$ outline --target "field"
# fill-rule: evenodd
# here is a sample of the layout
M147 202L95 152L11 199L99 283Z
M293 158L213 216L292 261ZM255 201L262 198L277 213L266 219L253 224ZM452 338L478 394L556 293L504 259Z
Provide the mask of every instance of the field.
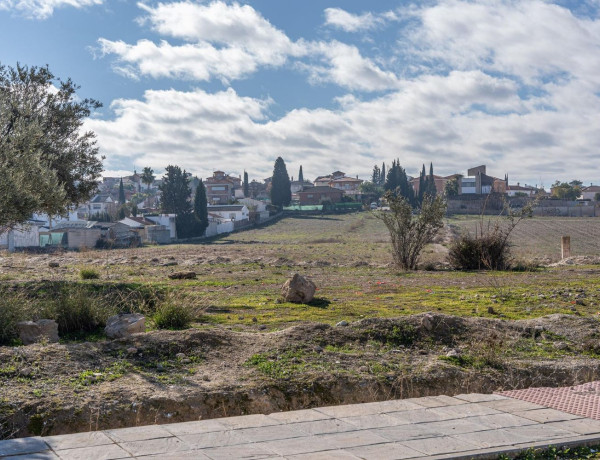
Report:
M13 338L0 347L0 396L0 413L0 437L91 429L306 407L313 405L465 391L488 391L534 384L570 384L600 375L600 348L597 344L600 297L600 219L528 219L513 233L513 255L518 259L548 263L558 261L560 236L570 234L574 260L587 264L559 264L518 272L460 272L448 270L445 260L448 245L459 232L474 229L476 218L448 219L444 232L424 251L422 264L427 270L400 272L391 265L389 237L383 224L369 213L286 218L270 225L199 244L160 246L124 250L0 255L0 312L13 311L31 318L54 314L74 316L92 305L106 315L120 311L142 311L148 315L147 333L130 339L108 341L99 327L80 334L65 334L60 344L21 346ZM308 305L287 304L280 299L281 284L295 272L310 277L318 287L316 299ZM152 312L161 301L176 305L192 315L191 327L181 331L158 330ZM171 280L170 273L195 271L196 280ZM10 317L0 314L0 330ZM343 320L348 327L334 326Z

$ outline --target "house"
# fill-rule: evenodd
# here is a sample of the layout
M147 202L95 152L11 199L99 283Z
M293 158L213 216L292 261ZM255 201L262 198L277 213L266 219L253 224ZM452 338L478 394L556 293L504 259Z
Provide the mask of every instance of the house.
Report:
M347 175L343 172L339 171L336 171L332 173L332 174L324 176L320 176L316 178L314 182L313 182L315 187L322 186L330 186L330 182L334 180L340 179L346 176Z
M269 199L269 192L267 188L267 182L261 183L253 179L248 185L249 193L250 197L254 199L265 201ZM269 180L270 183L270 177Z
M269 218L270 214L267 208L267 204L264 202L259 200L255 200L251 198L244 198L237 201L244 205L248 208L249 212L249 220L252 222L258 222L263 221Z
M176 214L159 214L157 215L146 215L145 218L157 224L165 227L169 230L169 234L171 239L177 239L176 224Z
M101 237L101 230L96 221L82 221L69 221L61 222L51 229L44 228L40 230L40 246L61 246L70 249L76 249L91 248L95 247L97 242Z
M535 195L538 191L538 189L534 187L525 185L526 186L521 186L519 182L515 185L506 185L506 195L510 197L519 196L523 196L525 195L531 197Z
M469 169L466 176L461 177L459 183L459 194L463 195L472 194L488 194L493 192L500 193L504 193L506 189L506 185L507 177L503 180L486 174L486 165L481 165L476 167Z
M6 231L0 235L0 248L6 249L11 252L18 248L39 247L40 245L40 241L39 237L40 229L44 224L42 220L29 219L26 224L17 226L16 228Z
M88 203L88 218L106 213L112 214L116 208L117 204L115 200L108 194L96 194Z
M362 184L363 180L356 178L349 177L343 176L331 180L328 185L333 188L343 191L345 195L356 197L360 195L359 186Z
M598 194L600 194L600 186L599 186L591 184L589 185L591 186L583 187L582 186L580 199L587 200L596 200L597 193Z
M315 187L299 192L298 193L300 205L319 205L325 202L337 203L341 202L344 192L339 189L327 186L315 186Z
M235 222L249 221L249 208L242 204L243 205L212 205L214 206L209 205L207 208L208 213L214 216L219 216L221 219L228 220Z
M226 174L222 171L215 171L212 177L205 179L204 183L206 190L207 202L211 204L226 204L233 200L235 196L235 190L241 188L241 178L237 178Z
M446 185L450 180L455 179L459 180L462 176L459 174L452 174L454 175L445 176L433 175L435 185L436 189L436 194L439 196L443 195L445 192ZM420 183L420 176L418 177L414 177L409 179L409 183L412 185L415 195L419 195Z

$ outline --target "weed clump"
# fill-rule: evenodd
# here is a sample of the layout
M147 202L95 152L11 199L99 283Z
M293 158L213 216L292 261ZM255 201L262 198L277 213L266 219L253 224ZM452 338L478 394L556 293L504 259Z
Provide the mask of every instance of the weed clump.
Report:
M99 279L100 277L99 273L96 270L88 268L85 268L80 270L80 277L82 280L86 280Z
M190 309L184 305L175 303L171 300L166 300L163 304L159 305L153 316L154 323L158 329L183 329L188 328L192 320L192 315Z

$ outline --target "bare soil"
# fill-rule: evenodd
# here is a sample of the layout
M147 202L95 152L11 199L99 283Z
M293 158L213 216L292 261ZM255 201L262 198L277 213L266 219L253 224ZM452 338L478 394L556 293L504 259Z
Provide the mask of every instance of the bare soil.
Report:
M572 385L600 378L598 319L559 315L523 321L510 321L482 318L462 318L438 314L422 314L396 319L367 319L344 326L309 323L270 333L233 332L224 328L177 331L155 331L120 340L91 343L52 344L0 348L0 386L1 390L0 417L3 437L69 433L73 432L298 409L318 406L430 395L496 391L534 386Z

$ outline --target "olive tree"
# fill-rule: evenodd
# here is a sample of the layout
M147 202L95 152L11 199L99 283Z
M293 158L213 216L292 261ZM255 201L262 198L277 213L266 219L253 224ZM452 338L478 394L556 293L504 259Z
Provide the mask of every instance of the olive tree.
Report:
M0 228L10 228L29 219L33 212L43 212L50 215L63 214L70 205L87 200L96 189L102 168L102 158L98 156L94 132L82 132L83 121L88 117L93 109L99 108L101 104L93 99L77 99L76 92L79 88L70 80L63 81L55 78L47 67L30 67L18 65L14 68L0 65Z
M443 226L443 218L445 214L446 204L442 197L438 196L425 195L420 207L415 212L407 198L401 195L388 191L384 197L388 204L390 211L378 211L374 213L376 217L383 221L389 231L391 239L393 260L398 267L404 270L416 270L420 254L425 245L431 242L434 237Z

